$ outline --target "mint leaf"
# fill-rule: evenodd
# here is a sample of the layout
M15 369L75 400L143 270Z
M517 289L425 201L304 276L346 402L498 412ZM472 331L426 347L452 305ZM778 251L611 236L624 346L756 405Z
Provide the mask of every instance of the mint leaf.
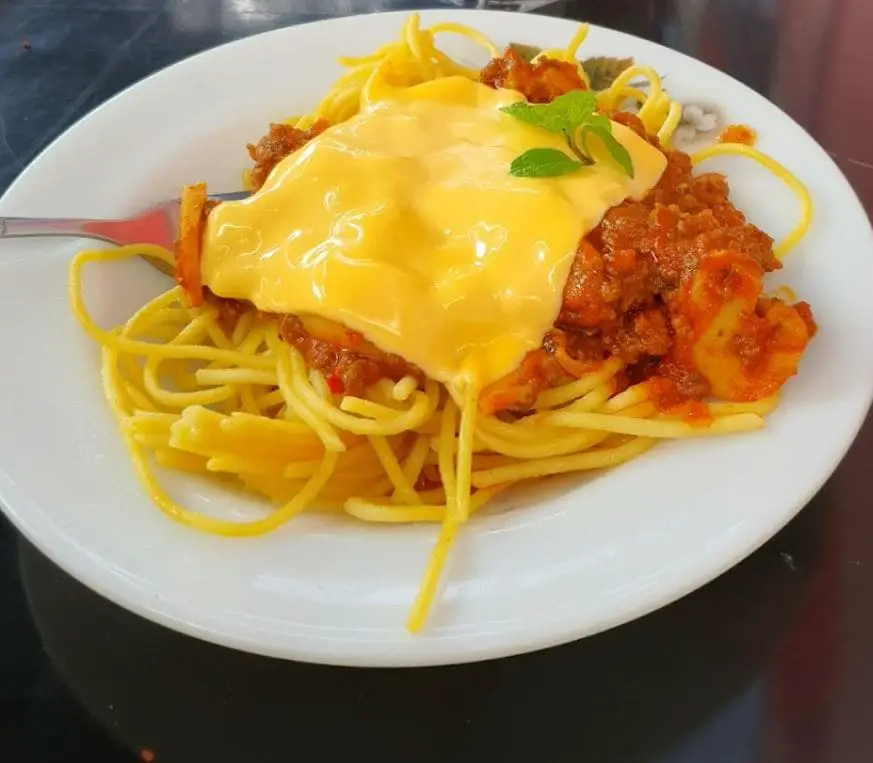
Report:
M605 115L599 114L594 114L586 121L584 126L589 126L595 129L601 129L611 133L611 121Z
M552 133L561 134L571 128L564 111L547 108L552 104L533 105L524 101L520 101L503 108L502 111L512 117L538 128L544 129Z
M578 125L594 115L596 104L596 97L591 91L575 90L558 97L548 104L531 104L524 101L517 102L503 108L503 112L530 125L544 129L554 134L572 133Z
M610 122L604 118L605 124L597 123L585 125L581 128L581 139L585 145L587 135L592 134L599 138L602 142L612 158L619 164L628 176L632 179L634 178L634 172L633 163L630 155L626 148L612 135ZM586 154L590 155L586 145Z
M535 178L560 176L576 171L581 167L582 163L572 158L560 150L548 148L536 148L530 149L514 159L510 166L510 174L517 177L526 177Z
M612 124L608 118L596 112L596 94L587 90L575 90L561 95L548 104L531 104L525 101L516 102L501 110L508 115L535 127L563 136L577 160L556 149L531 149L515 159L509 169L512 175L526 177L551 177L566 174L593 162L586 140L592 134L600 139L611 156L632 179L634 175L632 160L627 150L612 136Z
M590 90L573 90L556 98L550 103L543 106L559 111L564 114L570 130L574 129L582 123L596 117L596 95Z

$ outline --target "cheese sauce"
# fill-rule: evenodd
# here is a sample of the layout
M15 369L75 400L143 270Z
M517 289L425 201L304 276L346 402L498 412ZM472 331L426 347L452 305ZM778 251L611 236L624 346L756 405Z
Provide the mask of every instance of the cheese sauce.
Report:
M564 286L579 239L598 224L606 210L629 197L640 198L658 182L667 162L663 154L624 126L613 123L613 134L630 153L635 172L632 180L604 152L593 165L559 178L520 178L509 175L510 161L532 147L568 148L561 138L508 116L499 109L521 98L515 91L495 90L458 76L387 92L346 122L333 126L278 164L260 190L245 200L220 205L209 215L202 257L203 282L218 296L248 300L265 312L321 316L360 332L381 349L398 354L453 390L472 368L481 386L512 372L527 352L538 347L558 314Z

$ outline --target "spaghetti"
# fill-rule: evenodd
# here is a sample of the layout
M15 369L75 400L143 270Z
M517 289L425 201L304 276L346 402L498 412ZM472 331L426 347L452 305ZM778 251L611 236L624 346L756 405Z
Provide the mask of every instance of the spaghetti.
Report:
M539 392L525 416L486 413L478 406L479 385L473 372L459 394L452 395L438 383L409 375L372 384L361 395L336 390L325 373L308 365L300 350L282 339L279 317L246 309L230 327L215 304L195 305L178 286L150 301L120 327L105 331L89 317L82 295L82 271L88 265L144 255L173 265L174 254L156 247L138 246L78 253L70 269L70 304L81 326L102 348L102 385L137 474L149 495L167 516L197 530L237 537L268 533L306 509L337 512L371 523L433 522L442 525L407 624L411 632L421 629L434 598L454 538L462 525L502 491L515 483L561 473L609 468L639 456L661 439L742 432L760 428L778 400L775 393L758 400L720 403L696 402L690 419L685 408L664 406L657 383L628 383L628 364L615 355ZM475 80L480 73L454 62L434 47L436 33L465 35L496 57L500 51L484 35L463 25L445 22L424 30L412 14L397 39L369 56L340 60L348 69L311 115L292 120L295 128L309 128L323 118L334 125L356 114L368 91L389 75L394 87L456 75ZM156 480L151 461L163 467L229 478L276 503L278 508L252 523L224 521L188 510L174 501ZM682 112L663 90L657 73L647 67L631 67L597 97L602 110L617 110L629 97L640 104L639 116L648 132L667 145ZM807 191L787 170L750 147L718 144L695 155L694 162L728 152L756 159L787 183L801 201L802 221L777 249L781 255L803 237L812 210ZM588 85L575 54L588 32L583 24L566 49L546 50L539 56L573 64ZM629 85L641 77L648 81L647 93ZM561 348L568 366L574 361Z

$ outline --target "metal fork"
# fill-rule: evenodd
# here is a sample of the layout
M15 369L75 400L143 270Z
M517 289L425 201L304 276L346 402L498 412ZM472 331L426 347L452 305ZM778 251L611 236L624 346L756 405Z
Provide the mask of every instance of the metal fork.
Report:
M49 236L97 239L119 245L142 243L154 244L172 249L178 227L179 199L173 199L156 204L137 215L123 219L51 218L0 217L0 239ZM236 200L249 196L248 192L221 193L209 196L216 201ZM148 260L158 266L158 261Z

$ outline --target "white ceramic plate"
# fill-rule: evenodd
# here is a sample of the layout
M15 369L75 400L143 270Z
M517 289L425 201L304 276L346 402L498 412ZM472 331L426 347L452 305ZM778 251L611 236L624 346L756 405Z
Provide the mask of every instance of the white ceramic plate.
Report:
M728 120L756 126L761 148L793 169L814 194L817 215L810 233L769 285L787 284L812 304L821 330L764 432L663 445L637 460L586 482L572 479L540 485L505 497L499 513L477 518L464 529L446 573L446 584L424 634L411 638L402 627L436 534L433 526L373 527L335 518L304 516L267 537L245 540L204 536L165 519L140 490L101 394L97 350L69 315L65 284L72 245L53 241L3 242L0 248L0 499L15 525L48 556L84 583L134 612L194 636L249 651L310 661L366 665L426 665L496 657L565 642L641 616L702 585L756 549L802 508L838 464L861 424L873 391L873 318L873 238L866 216L843 176L818 144L771 103L720 72L668 49L605 29L593 28L584 54L631 55L666 75L672 95L683 101L717 101ZM336 56L368 53L399 33L402 14L347 18L274 31L202 53L149 78L106 103L49 146L0 201L0 215L122 216L175 193L181 184L203 178L215 190L237 189L247 141L258 138L272 119L309 110L339 73ZM790 228L797 214L794 199L778 182L751 163L734 157L710 164L729 173L737 204L776 237ZM92 311L105 326L121 320L167 283L144 263L93 270L86 286ZM501 43L516 39L547 47L566 43L576 26L560 19L489 12L427 12L422 23L449 18L475 25ZM203 511L249 519L264 511L257 503L203 482L176 482L185 499ZM449 36L444 48L468 59L482 56Z

